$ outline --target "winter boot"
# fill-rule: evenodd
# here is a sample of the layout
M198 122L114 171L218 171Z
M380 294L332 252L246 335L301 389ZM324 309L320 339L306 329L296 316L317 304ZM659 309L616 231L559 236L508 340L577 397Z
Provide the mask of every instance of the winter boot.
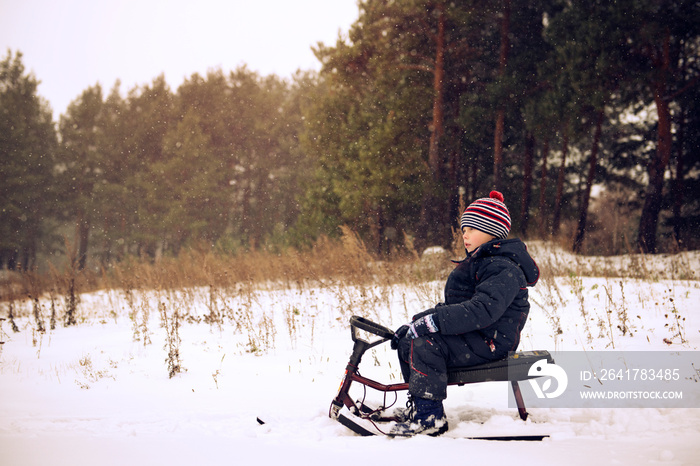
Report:
M409 421L413 415L415 411L415 404L412 398L409 396L406 402L406 406L397 408L393 410L391 414L390 419L398 423L403 423Z
M391 436L413 436L417 434L424 434L433 436L437 436L445 433L448 429L448 425L443 406L441 401L432 400L420 398L413 398L413 409L408 411L408 419L404 422L399 422L394 426L389 434Z
M407 401L405 407L399 407L394 409L389 412L389 408L380 409L375 411L370 414L369 418L376 422L387 422L391 421L398 422L405 422L409 420L415 408L412 398L409 396ZM357 404L361 406L362 401L358 401Z

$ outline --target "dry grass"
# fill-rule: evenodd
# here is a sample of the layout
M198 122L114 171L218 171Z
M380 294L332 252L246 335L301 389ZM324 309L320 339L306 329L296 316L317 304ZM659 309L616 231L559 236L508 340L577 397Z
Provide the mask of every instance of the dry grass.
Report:
M221 254L212 250L194 249L182 252L178 257L164 257L157 261L134 258L98 271L77 271L68 267L63 270L52 269L46 274L32 273L14 274L0 282L0 302L35 301L37 297L46 297L63 307L67 326L74 323L72 310L77 308L82 293L100 290L122 290L127 298L134 291L169 291L205 287L209 290L212 320L217 320L217 314L225 314L226 309L215 309L216 298L232 292L254 294L253 290L288 289L303 289L311 287L357 287L367 290L367 296L372 295L372 290L399 284L409 284L416 290L426 283L444 280L453 266L449 258L459 258L461 242L457 231L452 251L421 258L407 239L401 254L397 253L388 261L380 260L367 250L364 244L354 232L344 227L342 236L338 241L323 237L307 250L288 249L282 252L252 251L234 255ZM700 252L650 256L640 255L585 257L570 254L553 242L527 241L529 249L541 269L541 283L558 276L571 277L595 276L609 278L630 278L656 281L663 279L699 280L696 272L700 258ZM556 290L552 290L552 303L557 301ZM358 303L348 303L349 308Z
M194 324L208 324L215 330L229 329L241 342L242 351L255 354L274 349L280 340L287 338L295 346L300 334L313 346L315 326L329 324L318 320L324 300L314 301L314 296L325 295L330 298L334 321L344 322L355 313L390 325L408 321L421 307L442 300L442 285L453 266L449 258L460 258L461 242L457 231L453 251L419 255L407 240L403 253L385 262L375 257L352 231L344 228L341 240L320 239L311 249L303 251L290 249L279 253L255 251L237 255L222 255L210 250L195 249L184 252L178 258L163 258L156 262L132 259L100 271L52 270L47 274L24 273L0 284L0 342L4 332L20 332L20 327L30 329L39 356L44 334L54 330L57 317L61 317L65 326L96 320L104 322L126 316L130 320L133 339L148 347L152 335L166 332L165 351L168 374L171 378L183 370L180 351L180 327ZM637 256L581 257L567 252L554 243L532 241L527 244L541 271L536 305L542 309L551 328L555 346L562 335L562 311L573 297L585 325L584 333L590 341L596 331L610 339L610 347L615 347L617 337L631 333L634 326L628 307L630 299L644 299L628 296L628 284L640 280L651 282L667 279L696 281L695 271L700 269L700 251L669 256ZM668 312L669 343L686 341L685 320L674 307ZM593 316L589 301L599 302L600 295L604 298L605 314ZM302 296L312 304L305 307L294 299ZM674 303L671 291L659 301ZM600 283L581 280L587 276L600 277ZM156 327L152 317L160 320L161 331ZM216 384L217 371L212 376Z

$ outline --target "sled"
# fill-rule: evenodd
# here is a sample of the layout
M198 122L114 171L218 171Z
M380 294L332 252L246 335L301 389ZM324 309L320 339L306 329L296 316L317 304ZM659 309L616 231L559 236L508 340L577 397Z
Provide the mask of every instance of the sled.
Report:
M408 390L408 383L383 384L359 374L359 365L364 354L368 350L391 339L394 335L394 331L360 316L352 316L350 322L352 339L354 343L352 352L336 397L332 402L329 411L329 416L360 435L375 435L376 431L382 433L380 429L376 428L378 422L387 422L393 420L384 413L396 402L397 396L392 397L394 401L387 406L387 394ZM456 385L460 386L468 384L501 381L509 381L520 419L526 420L528 415L518 382L534 378L528 374L531 365L545 358L549 364L555 362L547 350L513 352L508 358L479 365L466 367L453 367L448 370L448 385ZM353 383L364 385L365 392L368 387L384 393L383 405L375 408L365 405L364 400L355 401L348 392ZM482 438L490 440L541 440L544 436L514 436ZM379 337L372 341L361 336L360 331ZM346 410L351 416L345 415Z

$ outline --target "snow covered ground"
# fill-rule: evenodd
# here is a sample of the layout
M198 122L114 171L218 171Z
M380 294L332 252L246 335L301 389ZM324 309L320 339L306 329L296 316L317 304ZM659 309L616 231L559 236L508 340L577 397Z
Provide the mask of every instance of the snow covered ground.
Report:
M7 319L2 323L0 365L0 465L278 464L400 464L407 462L442 464L499 464L506 462L528 465L631 464L697 464L700 456L700 409L623 408L615 409L530 409L530 418L524 423L508 405L507 383L491 383L449 388L446 408L451 429L445 436L401 439L359 437L328 417L328 408L337 391L352 346L348 321L352 314L362 315L394 329L412 315L442 300L442 281L408 286L346 286L336 283L287 287L270 283L254 289L155 291L129 294L119 290L82 295L77 326L49 328L50 302L40 302L46 333L38 332L30 301L14 308L19 332L13 332ZM700 282L689 273L699 269L697 253L681 257L688 269L650 280L546 275L531 292L532 310L519 349L578 350L697 350L700 346ZM367 353L361 366L362 374L384 382L398 382L399 372L394 353L386 343ZM542 434L552 436L541 442L488 442L464 437L494 434ZM680 257L664 257L644 263L666 272ZM180 372L169 378L169 371L178 360L168 357L169 342L179 350ZM545 245L530 248L541 267L547 263ZM172 325L176 313L180 316L178 334L163 327L163 314ZM7 317L7 304L0 304L0 316Z

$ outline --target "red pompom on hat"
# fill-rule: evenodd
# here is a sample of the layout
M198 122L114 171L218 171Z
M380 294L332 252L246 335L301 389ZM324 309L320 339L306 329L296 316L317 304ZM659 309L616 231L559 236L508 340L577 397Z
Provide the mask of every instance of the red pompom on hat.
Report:
M508 236L511 226L511 219L507 208L504 202L504 196L498 191L490 191L489 198L482 198L475 201L467 207L461 218L460 224L461 228L470 227L491 235L499 239L504 239Z
M495 191L491 191L489 195L489 198L498 200L499 201L502 203L504 203L504 197L502 193L494 190Z

